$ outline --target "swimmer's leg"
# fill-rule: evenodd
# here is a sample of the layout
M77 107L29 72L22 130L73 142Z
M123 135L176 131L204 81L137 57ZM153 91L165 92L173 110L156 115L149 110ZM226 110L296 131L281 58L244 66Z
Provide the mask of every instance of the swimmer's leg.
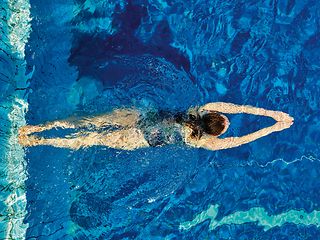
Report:
M105 146L116 149L131 150L137 149L139 148L150 147L144 136L144 135L140 129L134 128L130 128L128 129L123 129L119 130L109 133L103 135L100 139L99 144Z
M47 139L38 137L33 135L29 136L25 135L19 137L19 143L24 146L28 147L42 145L47 145L62 148L67 148L76 150L80 148L85 148L93 146L106 146L111 148L127 150L133 150L139 148L145 147L149 147L149 145L145 139L143 133L139 129L133 128L128 129L118 130L110 133L84 132L79 133L74 135L73 134L74 138L67 138L49 138Z
M33 135L30 136L24 135L20 136L19 137L19 142L22 146L29 147L37 146L42 145L52 146L61 148L78 149L83 146L82 139L80 138L71 139L65 138L50 138L48 139L40 137Z
M71 128L90 127L94 127L98 128L103 127L110 125L125 127L134 127L139 119L139 114L136 110L132 109L117 109L110 113L103 114L87 117L71 117L63 120L59 120L50 122L43 124L33 126L31 125L24 126L19 129L19 135L30 135L30 134L44 131L49 130L53 128Z
M109 113L91 116L82 118L78 123L82 126L94 126L98 128L100 127L104 127L110 125L122 127L135 127L139 119L140 115L140 114L137 110L133 109L124 108L122 109L116 109Z
M57 121L49 122L45 124L35 125L28 125L24 126L19 129L19 136L24 136L29 135L33 133L36 133L52 129L53 128L73 128L77 127L71 122L73 121L65 120L59 120Z

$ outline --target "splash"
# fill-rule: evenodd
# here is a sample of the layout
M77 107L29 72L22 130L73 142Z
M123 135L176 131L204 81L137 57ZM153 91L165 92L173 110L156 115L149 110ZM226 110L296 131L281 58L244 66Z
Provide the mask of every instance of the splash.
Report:
M26 209L27 199L26 201L25 182L27 178L25 155L24 151L18 143L17 136L17 132L19 127L26 124L25 119L25 115L28 105L23 99L27 76L26 77L25 47L29 37L31 29L30 23L31 19L30 14L30 4L28 0L6 0L0 2L0 29L3 33L0 45L1 62L0 67L0 76L5 80L0 82L5 90L4 97L0 101L1 112L0 113L2 130L4 134L1 140L1 147L0 152L3 163L0 169L1 179L1 183L6 186L2 190L0 196L4 200L0 208L2 212L0 220L0 237L4 239L24 239L25 237L28 224L23 222L24 218L27 213Z
M9 113L8 118L12 122L12 126L10 130L10 135L8 145L8 150L6 155L7 163L7 181L11 188L11 192L6 199L5 202L7 206L7 215L11 217L7 217L7 224L6 239L20 239L24 237L28 224L24 224L23 222L26 212L26 201L25 185L24 183L27 178L27 175L25 167L25 153L22 147L18 143L17 134L18 136L18 128L26 124L24 117L28 107L27 103L20 99L16 99L16 100L13 106L13 110Z
M10 14L10 16L7 22L9 30L9 34L8 36L11 47L12 53L17 55L18 59L23 59L25 55L25 46L28 40L30 34L31 26L30 21L31 23L30 10L30 4L28 0L9 0L8 3L8 7Z
M286 212L276 215L270 215L266 212L264 208L258 207L251 208L247 211L239 211L224 217L219 221L215 220L218 212L219 205L212 205L206 210L199 214L191 221L185 222L179 225L181 230L187 230L201 223L206 220L210 220L209 230L213 230L223 225L236 224L253 223L257 223L258 226L262 226L264 231L267 231L275 227L280 227L287 223L299 224L308 226L309 225L315 225L316 227L320 227L320 211L315 210L309 213L307 213L302 210L290 210Z

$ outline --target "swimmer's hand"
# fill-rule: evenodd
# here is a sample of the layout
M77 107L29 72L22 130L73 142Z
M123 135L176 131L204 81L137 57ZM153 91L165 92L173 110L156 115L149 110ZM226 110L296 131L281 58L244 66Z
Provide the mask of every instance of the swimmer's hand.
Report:
M275 123L272 127L273 127L273 131L282 131L282 130L290 128L290 127L293 123L293 121L289 122L279 122Z
M294 118L292 117L288 114L280 111L276 111L266 110L266 115L264 116L267 116L272 117L275 121L280 122L288 122L290 123L294 121Z

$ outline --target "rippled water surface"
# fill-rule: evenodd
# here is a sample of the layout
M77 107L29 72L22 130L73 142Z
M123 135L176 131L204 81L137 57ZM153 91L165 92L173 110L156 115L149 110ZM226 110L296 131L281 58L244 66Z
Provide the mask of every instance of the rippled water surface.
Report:
M316 1L270 1L196 1L162 0L139 1L57 0L51 1L29 0L5 1L1 5L2 27L0 51L1 127L1 149L1 207L1 237L15 239L256 239L320 239L320 147L320 80L320 3ZM17 143L16 136L18 127L25 124L36 124L68 117L106 112L118 107L152 108L176 111L214 101L232 102L287 112L295 118L294 124L290 129L272 134L249 144L237 148L213 152L184 146L169 146L128 151L123 151L100 147L95 147L73 151L45 146L23 149ZM272 124L272 120L248 115L229 115L232 124L226 136L240 136Z

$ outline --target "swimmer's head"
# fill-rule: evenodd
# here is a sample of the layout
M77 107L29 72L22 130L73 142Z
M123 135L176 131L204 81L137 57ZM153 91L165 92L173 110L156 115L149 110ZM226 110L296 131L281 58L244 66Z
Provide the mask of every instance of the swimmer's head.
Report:
M228 129L229 125L229 121L227 117L223 115L216 112L208 112L204 114L203 114L200 119L201 121L201 126L204 132L211 135L216 136L218 136L222 134Z
M216 112L208 111L210 112L202 112L204 113L193 115L195 114L189 114L188 120L184 121L185 125L191 129L192 131L191 136L200 139L203 134L207 134L215 136L219 136L225 132L228 128L230 124L228 118L225 116Z

